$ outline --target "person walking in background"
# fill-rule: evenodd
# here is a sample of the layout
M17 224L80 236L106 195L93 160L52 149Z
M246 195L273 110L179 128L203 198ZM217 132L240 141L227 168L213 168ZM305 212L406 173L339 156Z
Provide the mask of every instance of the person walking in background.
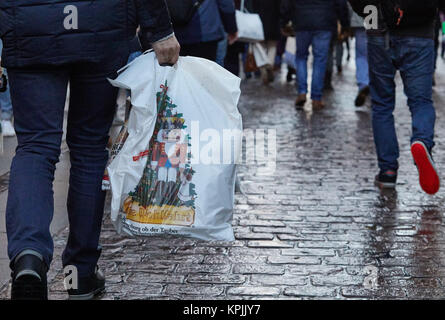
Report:
M445 14L442 12L440 12L441 30L442 39L441 40L441 58L444 59L445 57Z
M123 6L121 0L96 1L93 7L89 1L76 0L69 2L79 8L78 29L67 29L64 24L66 3L49 0L32 0L28 1L0 1L0 29L4 47L2 64L8 69L14 113L14 124L17 135L18 145L11 167L9 189L6 213L6 225L8 240L8 252L12 274L11 299L47 299L47 272L51 263L54 248L50 230L54 208L53 189L54 173L59 157L63 132L64 110L68 85L70 93L66 141L69 148L71 165L67 206L69 222L69 234L67 244L62 256L63 267L70 266L77 270L77 286L67 290L71 299L91 299L105 289L105 278L97 266L101 251L99 240L104 210L105 192L101 191L103 174L108 160L107 144L109 131L115 111L117 91L106 79L116 77L118 70L126 64L130 53L130 41L136 34L136 29L140 25L140 43L152 45L160 64L175 64L179 56L179 45L174 35L169 14L164 0L136 0L127 2L128 6Z
M235 14L235 8L233 0L204 0L190 21L184 26L174 26L175 34L181 46L180 56L192 56L204 58L209 60L216 61L217 57L218 43L227 35L228 46L232 45L237 39L237 28Z
M367 5L378 5L379 11L378 29L368 29L368 53L370 69L370 83L372 102L372 118L374 137L377 153L380 172L375 178L376 185L381 188L395 188L397 179L399 149L394 122L393 112L395 107L396 91L396 85L394 80L397 70L399 70L404 84L404 91L408 98L408 104L412 117L411 152L419 173L419 179L422 189L429 194L436 194L440 187L440 180L431 154L434 146L434 129L436 116L432 98L432 84L434 69L434 41L436 21L439 2L434 0L403 0L403 11L399 1L349 0L352 7L357 14L365 16L364 9ZM394 6L399 6L396 12ZM443 7L443 0L440 5ZM398 11L398 15L393 14Z
M0 119L1 123L0 124L2 135L5 137L15 137L15 131L12 123L13 115L13 111L9 87L6 83L4 85L2 82L2 87L5 86L5 91L0 91ZM0 65L0 77L5 76L4 79L7 79L6 69L3 69ZM0 57L2 51L3 45L2 41L0 39ZM1 64L1 58L0 61Z
M238 76L240 75L240 54L245 52L246 50L246 43L241 42L237 41L231 45L227 46L227 50L226 55L224 61L224 67L235 75ZM235 9L239 10L241 9L241 0L236 0L234 1L235 5Z
M262 21L263 25L265 40L261 44L267 54L268 63L260 68L262 80L264 84L267 84L274 81L274 71L275 59L277 51L277 44L280 39L281 34L279 21L280 17L281 0L250 0L248 6L253 13L258 13Z
M337 28L337 17L339 18L343 27L348 27L348 12L345 0L282 0L280 25L282 29L291 21L296 32L297 50L296 57L296 61L298 85L298 96L295 103L297 107L301 108L305 105L307 97L308 89L307 79L308 75L308 65L309 48L311 45L314 58L311 91L312 107L316 109L324 107L322 100L325 74L328 60L330 45L334 30Z
M356 79L358 87L358 93L355 100L355 106L363 106L370 92L369 83L369 67L368 62L367 39L366 30L364 26L364 19L356 13L353 10L348 2L348 6L350 13L351 18L350 22L351 30L355 37L355 45L356 50L355 54L356 62Z

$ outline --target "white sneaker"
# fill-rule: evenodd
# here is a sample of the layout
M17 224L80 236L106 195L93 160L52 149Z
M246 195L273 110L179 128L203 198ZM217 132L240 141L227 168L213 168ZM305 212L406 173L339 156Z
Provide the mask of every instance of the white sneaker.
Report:
M2 135L5 137L14 137L16 134L11 121L7 120L3 120L1 121Z

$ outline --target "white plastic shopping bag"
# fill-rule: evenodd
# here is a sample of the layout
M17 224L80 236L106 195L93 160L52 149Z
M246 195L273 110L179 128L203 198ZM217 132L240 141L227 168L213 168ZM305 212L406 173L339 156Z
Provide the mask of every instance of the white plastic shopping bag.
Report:
M249 45L251 45L252 46L252 50L254 55L256 64L258 68L260 68L270 63L268 57L266 50L263 44L261 43L254 43Z
M284 63L293 68L296 69L296 38L294 37L288 37L287 40L285 50L284 59Z
M240 92L240 79L213 62L203 59L183 56L174 67L160 67L154 53L146 53L124 68L116 80L111 80L112 85L130 90L132 107L126 128L128 137L118 153L108 167L112 195L111 218L118 231L138 236L167 234L193 237L200 239L233 241L232 217L233 213L236 163L239 159L242 130L242 120L237 108Z
M245 42L259 42L265 40L264 32L262 20L258 14L249 13L245 8L245 1L241 0L240 10L236 10L236 20L238 31L238 41Z
M237 9L236 14L236 19L238 30L238 37L239 37L238 41L245 42L255 42L264 41L264 32L263 25L261 19L259 15L246 12Z

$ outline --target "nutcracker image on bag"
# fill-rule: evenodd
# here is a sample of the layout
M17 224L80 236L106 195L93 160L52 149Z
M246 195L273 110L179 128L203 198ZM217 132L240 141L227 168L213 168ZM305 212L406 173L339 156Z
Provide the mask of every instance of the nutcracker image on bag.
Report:
M189 226L193 225L195 212L194 202L196 195L192 181L193 173L190 163L191 154L187 151L190 143L190 137L185 130L186 126L183 115L173 111L176 107L167 95L168 88L165 83L157 96L158 110L156 125L150 143L148 151L141 156L148 156L148 161L141 179L134 191L129 193L123 205L123 211L127 214L126 219L142 223Z

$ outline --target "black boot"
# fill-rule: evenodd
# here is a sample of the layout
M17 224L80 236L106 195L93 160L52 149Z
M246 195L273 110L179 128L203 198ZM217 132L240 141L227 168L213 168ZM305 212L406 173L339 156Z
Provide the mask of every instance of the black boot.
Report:
M97 266L96 271L91 275L87 277L78 277L77 289L71 289L67 290L70 300L90 300L94 299L97 295L101 294L105 289L105 278L103 274Z
M364 105L366 101L366 99L370 93L370 89L369 86L365 86L367 87L362 88L359 92L355 100L355 106L359 107Z
M47 277L47 273L48 269L40 254L31 250L25 250L16 257L12 265L12 272L11 277L12 277L11 300L48 300Z

